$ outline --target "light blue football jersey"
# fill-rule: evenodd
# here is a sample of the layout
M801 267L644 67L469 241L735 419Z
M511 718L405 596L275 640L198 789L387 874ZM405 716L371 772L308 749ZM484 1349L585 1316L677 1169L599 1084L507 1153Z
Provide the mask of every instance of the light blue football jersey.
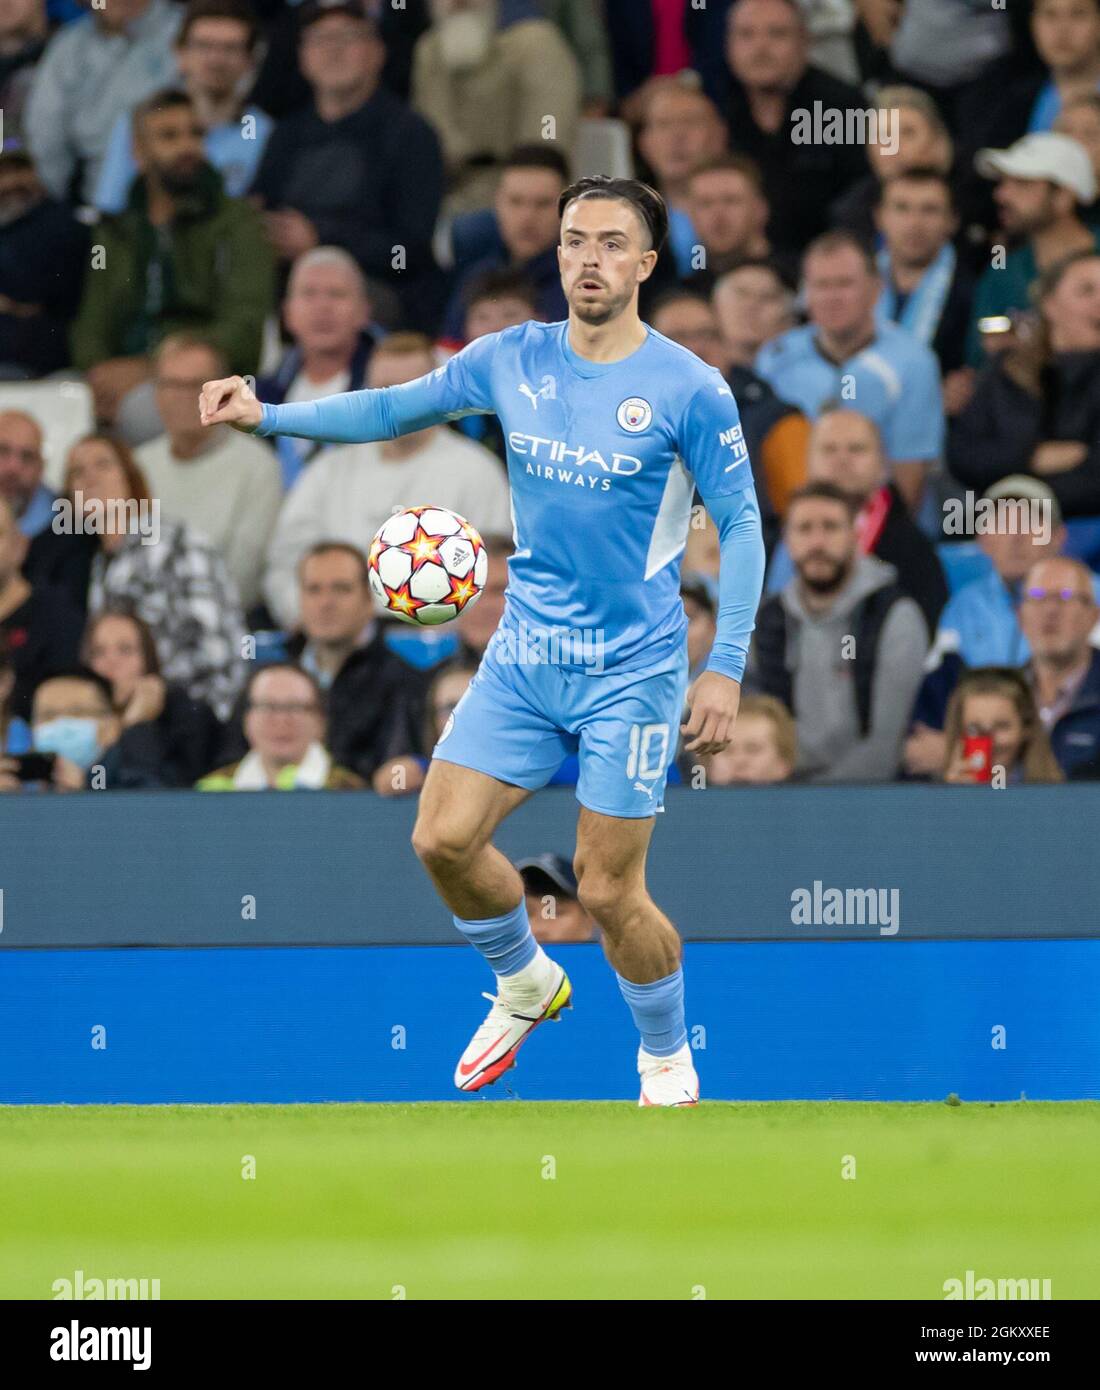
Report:
M679 594L679 562L688 534L695 488L706 502L742 495L759 528L752 474L735 400L720 372L648 326L643 344L623 360L594 363L572 351L565 321L549 324L530 322L476 339L433 373L397 387L345 393L312 402L264 407L259 436L283 433L342 443L389 438L478 412L498 415L507 445L515 545L502 628L571 629L597 635L603 651L602 667L627 670L657 661L684 641L687 621ZM744 646L751 626L760 576L745 574L746 592ZM582 656L561 664L587 666Z

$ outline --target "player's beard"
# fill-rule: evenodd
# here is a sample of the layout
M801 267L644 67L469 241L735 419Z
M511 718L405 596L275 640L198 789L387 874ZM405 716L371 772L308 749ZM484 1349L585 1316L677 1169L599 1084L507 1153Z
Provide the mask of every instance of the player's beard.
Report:
M580 300L577 291L570 305L571 312L584 323L597 326L607 323L618 317L631 302L633 295L633 288L616 295L612 295L599 302L584 302Z

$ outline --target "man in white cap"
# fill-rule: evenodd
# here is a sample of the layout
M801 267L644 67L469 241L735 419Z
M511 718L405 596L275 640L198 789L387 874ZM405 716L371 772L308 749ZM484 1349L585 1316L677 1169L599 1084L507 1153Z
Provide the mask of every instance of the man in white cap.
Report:
M1097 197L1096 177L1086 148L1071 137L1049 131L1026 135L1005 150L981 149L974 160L978 174L997 181L995 196L1004 238L1018 244L1006 257L995 242L993 260L980 279L973 303L967 355L971 365L982 366L991 347L995 352L1012 341L1008 333L980 333L980 320L1000 317L1029 306L1029 288L1040 272L1076 250L1100 248L1100 234L1081 220L1080 211Z

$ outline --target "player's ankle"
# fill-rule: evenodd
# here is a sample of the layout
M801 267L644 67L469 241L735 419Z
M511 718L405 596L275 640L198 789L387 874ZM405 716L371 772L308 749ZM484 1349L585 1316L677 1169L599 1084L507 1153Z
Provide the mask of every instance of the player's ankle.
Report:
M498 976L498 989L501 995L511 1003L519 1005L528 1005L540 1002L556 979L557 967L538 945L535 955L528 964L519 971L505 976Z

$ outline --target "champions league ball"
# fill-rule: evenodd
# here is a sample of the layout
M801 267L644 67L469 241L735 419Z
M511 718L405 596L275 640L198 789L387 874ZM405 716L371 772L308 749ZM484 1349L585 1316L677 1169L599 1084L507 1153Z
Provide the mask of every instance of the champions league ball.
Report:
M378 607L409 624L431 626L449 622L479 597L486 582L488 557L480 535L465 519L442 507L420 506L398 511L381 526L372 541L368 556L369 583Z

